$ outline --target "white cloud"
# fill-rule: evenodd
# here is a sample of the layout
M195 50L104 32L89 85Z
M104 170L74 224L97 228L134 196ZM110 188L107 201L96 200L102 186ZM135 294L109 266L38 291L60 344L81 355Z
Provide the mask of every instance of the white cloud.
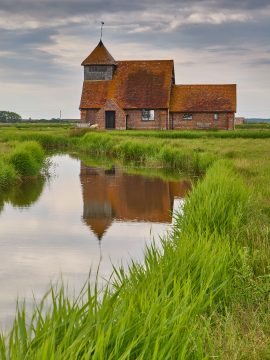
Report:
M216 25L228 22L245 22L250 20L251 16L247 14L239 13L229 13L217 12L215 13L192 13L187 19L187 23L192 24L200 24L205 23L212 24L216 24Z
M1 51L0 49L0 57L14 56L15 54L15 52L9 51Z
M226 23L239 22L245 22L253 20L251 14L245 13L218 12L207 12L203 11L199 12L193 12L188 15L182 14L184 15L179 15L171 20L167 29L167 31L176 29L176 28L187 25L206 24L218 25Z
M0 10L0 28L7 30L33 30L43 28L50 28L82 23L85 19L84 15L80 16L73 16L48 18L40 16L35 16L23 13L24 14L16 13L11 15L9 12Z
M152 30L151 26L141 26L139 25L137 26L133 29L128 32L130 33L134 33L132 34L141 33L152 31Z

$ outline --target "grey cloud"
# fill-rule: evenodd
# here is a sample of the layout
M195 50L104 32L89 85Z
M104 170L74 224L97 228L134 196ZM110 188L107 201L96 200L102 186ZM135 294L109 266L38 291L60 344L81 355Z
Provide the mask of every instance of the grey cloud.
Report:
M240 9L253 9L251 10L257 9L261 9L269 6L269 0L243 0L239 1L231 0L222 0L220 1L216 0L218 1L213 1L214 4L220 7L228 8L233 9L237 8Z
M250 51L250 49L241 47L239 46L240 47L234 46L236 47L228 46L221 46L217 47L210 47L206 50L208 50L208 52L219 54L217 53L225 53L245 55L246 54Z
M97 0L82 0L74 1L60 0L56 1L50 0L2 0L0 6L0 10L8 12L11 14L25 14L39 19L49 17L51 18L49 19L66 16L86 16L101 15L105 13L112 13L127 12L127 17L129 12L142 12L143 10L154 11L161 9L170 12L180 9L181 11L185 11L194 7L207 9L210 10L220 9L241 10L250 10L261 9L269 6L269 0L259 0L255 1L251 0L236 1L232 0L167 0L166 3L162 0L152 0L136 1L116 0L112 1L108 0L101 1Z
M255 66L270 66L270 58L258 58L251 61L245 63L248 65Z
M148 43L163 48L171 48L173 47L193 49L203 49L207 48L213 52L228 52L237 54L248 52L254 46L259 45L263 45L266 49L270 47L269 42L270 24L259 24L255 23L249 24L242 24L234 23L229 25L225 24L222 24L217 27L213 28L211 24L199 24L195 26L191 26L191 25L176 29L169 34L165 32L156 30L155 32L147 33L143 33L129 34L128 37L131 41L143 43ZM115 31L111 36L121 43L127 39L126 35L120 32Z
M127 2L123 0L114 1L114 2L108 0L102 1L97 0L95 1L80 0L76 1L72 1L58 0L59 1L45 0L40 1L30 0L15 1L13 0L3 0L0 5L0 10L6 11L8 12L25 13L41 18L49 15L53 17L72 15L84 15L96 13L126 11L141 10L145 8L144 2L140 3L135 1L131 2Z
M15 50L29 48L33 47L38 44L43 43L49 43L53 41L51 38L55 33L55 31L51 29L42 29L38 30L29 30L25 31L9 30L1 30L0 47L3 48Z
M5 50L8 53L4 56L0 57L0 67L5 70L1 77L2 81L7 80L11 82L31 83L48 82L53 81L64 76L68 69L64 69L59 65L54 63L54 57L47 53L38 49L37 46L43 43L49 44L53 44L52 36L55 32L51 30L40 30L20 32L16 31L6 31L2 30L1 33L0 44L0 48Z

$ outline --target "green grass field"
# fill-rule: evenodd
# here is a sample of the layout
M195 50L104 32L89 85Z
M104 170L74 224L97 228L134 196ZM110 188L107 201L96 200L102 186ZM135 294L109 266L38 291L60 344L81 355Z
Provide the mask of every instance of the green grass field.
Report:
M63 287L51 290L32 314L26 314L24 309L19 309L10 334L3 334L0 343L0 359L182 359L270 359L270 353L270 262L269 229L270 217L270 130L238 130L234 132L118 132L89 132L60 127L47 128L31 127L32 129L0 128L0 159L10 157L15 147L23 147L26 140L36 141L46 149L55 149L75 152L85 157L95 155L107 157L138 168L164 168L179 173L191 173L200 177L185 203L184 214L177 214L176 224L171 234L162 240L162 249L157 249L153 243L145 252L143 264L132 263L128 272L118 267L101 293L87 283L78 299L72 299L67 296Z

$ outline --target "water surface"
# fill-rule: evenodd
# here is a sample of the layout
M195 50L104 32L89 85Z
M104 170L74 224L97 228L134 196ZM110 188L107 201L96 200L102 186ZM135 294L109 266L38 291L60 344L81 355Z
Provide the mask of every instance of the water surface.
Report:
M189 181L165 181L161 179L129 174L122 169L114 166L109 169L87 166L82 162L67 155L52 156L52 175L49 179L30 180L15 188L0 201L0 326L8 323L14 318L16 297L25 298L27 304L32 303L33 293L39 301L51 282L57 281L61 275L69 287L78 291L84 283L91 267L93 278L100 262L100 276L108 277L112 270L112 264L128 263L131 257L139 261L143 258L143 250L153 237L157 239L168 231L172 223L173 211L182 207L184 196L190 188Z

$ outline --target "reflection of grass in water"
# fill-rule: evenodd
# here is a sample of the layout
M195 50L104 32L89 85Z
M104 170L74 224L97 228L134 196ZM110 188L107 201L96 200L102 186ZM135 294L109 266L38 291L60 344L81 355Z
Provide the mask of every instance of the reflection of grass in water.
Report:
M42 192L45 182L45 177L39 176L40 177L30 179L26 179L16 183L15 185L1 193L0 194L0 213L2 210L5 202L9 202L16 207L28 207L36 202L39 198Z
M4 200L1 194L0 195L0 214L3 209L4 205Z
M117 166L122 169L125 173L132 174L142 175L146 177L159 178L165 181L178 181L190 178L189 174L186 174L182 172L167 168L146 167L142 164L140 164L133 162L124 163L115 159L103 157L96 157L87 155L79 154L71 154L71 156L82 161L87 166L97 167L101 167L105 169L110 170L112 167Z
M33 179L24 180L10 191L7 196L6 199L8 201L14 206L23 207L27 207L36 202L39 198L42 192L44 186L45 180L45 178L40 176L40 177Z
M44 180L40 178L35 181L25 181L25 177L32 177L33 179L37 177L44 166L45 156L44 150L42 148L39 143L27 141L22 143L12 143L8 146L1 146L0 161L0 196L1 200L0 205L0 211L5 201L10 201L13 205L20 206L28 206L32 203L37 200L43 188Z

